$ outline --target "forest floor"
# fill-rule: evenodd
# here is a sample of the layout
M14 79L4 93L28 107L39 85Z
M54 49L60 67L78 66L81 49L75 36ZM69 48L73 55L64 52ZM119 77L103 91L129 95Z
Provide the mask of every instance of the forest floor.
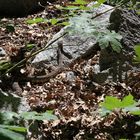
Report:
M139 128L133 123L140 118L132 115L121 110L117 111L116 110L103 118L100 114L100 103L104 100L105 96L113 96L117 97L121 99L125 96L131 93L137 101L139 99L140 91L140 72L136 71L129 70L127 79L121 82L113 82L97 83L92 81L92 67L99 63L100 52L97 52L97 54L92 56L88 59L77 62L67 70L62 72L55 77L50 79L48 82L36 83L29 82L24 82L19 83L19 87L22 92L17 92L20 97L26 98L32 110L34 110L38 112L42 112L48 110L53 110L53 113L60 119L53 121L48 121L38 122L38 126L37 130L39 134L37 136L33 135L31 139L39 139L40 133L43 140L54 140L63 140L73 140L71 139L80 140L87 140L91 139L104 140L118 140L122 138L126 138L129 139L134 138L135 133L139 132ZM0 24L0 45L6 52L6 57L3 59L10 60L14 63L16 63L28 56L33 51L43 48L52 37L56 33L64 26L56 24L54 26L50 23L40 22L32 24L29 24L29 19L36 18L43 18L41 17L54 18L63 17L63 12L55 8L55 5L49 6L46 11L23 18L5 18L1 19ZM31 67L26 65L19 69L25 73L30 74L35 73L35 69ZM3 86L3 90L7 89L12 90L11 82L9 84ZM18 79L18 73L15 75L14 73L14 79ZM70 78L66 78L69 76L70 74ZM16 71L12 71L15 73Z

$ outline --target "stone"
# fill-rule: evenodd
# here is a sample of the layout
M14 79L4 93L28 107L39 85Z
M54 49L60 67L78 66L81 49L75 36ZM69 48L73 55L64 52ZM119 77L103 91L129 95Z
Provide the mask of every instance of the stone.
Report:
M136 11L132 10L124 9L118 8L120 9L116 9L111 13L110 18L110 24L109 28L110 30L114 30L121 35L122 35L122 38L121 43L123 48L122 53L123 54L119 54L115 52L111 51L108 49L101 50L100 56L100 60L99 60L101 71L113 67L111 66L116 66L118 62L119 61L123 63L129 62L130 64L133 58L134 52L134 46L138 44L140 44L140 18L137 14Z
M65 57L64 56L64 61L65 63L69 63L75 59L86 53L86 52L90 50L92 51L95 46L97 43L96 36L92 33L97 30L102 31L103 31L109 28L110 30L114 30L120 34L121 34L123 38L122 40L123 50L125 50L126 57L118 53L108 49L102 49L100 53L100 58L99 62L100 68L100 72L94 75L94 80L101 83L107 80L105 79L109 77L109 73L103 71L113 67L113 69L111 75L112 75L114 79L112 80L116 81L116 73L118 72L116 68L117 66L117 62L119 59L119 62L125 63L125 59L129 59L129 53L127 52L133 52L133 48L136 44L140 43L140 20L138 16L134 11L124 10L117 9L112 12L112 10L102 15L95 18L93 17L109 9L112 9L112 7L107 5L101 5L100 7L90 11L82 12L81 13L70 18L69 21L70 25L69 25L65 27L58 33L57 33L49 43L53 40L57 38L65 32L68 31L69 33L57 41L47 49L44 51L38 54L33 61L34 64L40 63L41 61L45 61L45 63L55 65L57 65L57 44L60 40L63 41L64 49L67 52L74 58L70 59L69 59Z
M106 29L109 24L109 19L111 12L111 11L100 16L94 19L92 18L97 14L112 8L111 6L106 5L102 5L98 8L93 9L95 10L85 11L81 12L81 14L75 15L76 16L70 18L69 21L70 25L66 26L65 27L61 29L62 30L55 35L54 35L53 39L48 42L48 44L63 34L63 33L68 31L69 33L54 43L50 46L46 50L41 52L37 55L33 61L34 64L36 64L42 61L45 61L45 63L50 64L57 65L57 44L59 41L63 41L64 49L64 51L69 53L74 58L70 59L69 59L65 57L63 58L65 63L69 63L83 54L87 52L85 51L92 49L92 47L97 43L96 36L91 32L94 32L98 27L98 30L102 30Z
M140 44L140 16L135 12L137 11L125 9L118 8L120 9L116 9L111 13L110 18L110 23L111 23L109 28L112 30L114 30L123 36L122 43L123 47L128 51L130 52L130 51L132 52L135 45Z

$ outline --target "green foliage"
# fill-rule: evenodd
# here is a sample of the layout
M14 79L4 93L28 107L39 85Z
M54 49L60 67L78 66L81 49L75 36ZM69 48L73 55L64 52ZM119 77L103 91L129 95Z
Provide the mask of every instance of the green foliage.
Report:
M100 4L102 4L107 1L105 0L98 0L96 1Z
M29 19L25 22L28 24L35 24L39 23L44 22L44 19L42 18L32 18L34 19Z
M19 114L18 114L14 112L7 112L9 111L0 113L0 123L5 125L14 124L15 120L15 118L19 120L21 119L26 120L54 120L59 119L54 115L53 115L51 111L47 111L43 113L38 113L34 111L30 112L23 112Z
M14 125L15 123L15 118L18 118L19 120L19 115L18 114L14 112L10 112L9 110L9 112L8 111L0 113L0 117L1 115L0 120L0 124L9 125Z
M50 20L51 24L54 25L57 23L58 23L58 19L53 18L51 19Z
M37 120L54 120L59 119L54 115L53 115L51 111L48 111L44 113L39 113L32 111L34 112L24 112L20 114L18 114L14 112L1 112L0 115L0 139L9 140L25 140L25 137L27 130L28 129L22 126L18 126L19 122L18 124L17 121L26 120L34 121Z
M34 111L35 112L25 112L21 113L21 117L22 117L26 120L54 120L58 119L56 116L48 112L42 113L38 113Z
M62 22L62 19L57 18L53 18L48 20L49 19L37 18L33 18L35 19L30 19L26 20L26 23L31 25L32 24L36 24L44 22L45 23L51 23L51 25L64 25L65 26L70 24L67 22Z
M101 49L108 48L106 47L111 46L113 51L117 51L115 52L120 53L122 48L122 46L120 42L120 41L122 38L122 36L117 33L113 31L106 30L106 32L100 33L98 36L97 42L98 40L99 44L99 47L100 45Z
M24 127L15 126L13 125L14 126L8 125L0 125L0 128L7 129L18 132L24 132L24 133L28 130Z
M10 61L5 60L1 60L0 63L0 75L1 73L1 72L6 70L12 66L12 63L11 65Z
M7 140L25 140L25 136L21 134L10 130L6 128L2 128L0 125L0 139Z
M16 140L14 139L23 140L25 139L25 135L27 131L28 130L24 127L21 127L14 124L16 124L15 119L16 117L16 119L20 117L19 116L17 113L13 112L1 112L0 115L0 139L11 140Z
M88 3L86 1L82 0L74 0L76 1L72 3L74 4L85 5Z
M134 61L140 63L140 44L139 44L135 46L134 47L134 48L136 56L134 57Z
M26 46L27 50L29 50L33 49L36 45L37 44L27 44Z
M105 102L101 103L101 106L111 111L113 111L115 109L120 109L133 105L135 102L132 95L130 94L127 96L126 96L121 100L115 97L110 96L106 96L104 101Z
M101 115L104 116L109 113L113 111L113 110L120 109L126 112L129 112L134 115L140 115L140 111L139 107L137 107L140 103L140 102L136 102L133 98L134 97L130 94L127 96L126 96L121 100L115 97L110 96L106 96L104 102L103 102L99 105L101 105Z
M112 50L118 53L120 53L122 48L120 41L122 38L123 37L114 31L108 31L110 30L103 28L106 27L106 23L97 21L92 19L92 20L88 18L89 16L90 15L86 13L82 13L81 16L77 16L70 18L70 22L69 20L70 25L67 27L66 31L70 33L69 34L73 35L75 34L79 35L78 34L82 37L82 36L86 37L92 37L94 36L99 44L101 48L102 49L106 48L110 46L111 46Z
M68 10L76 11L79 10L90 10L90 7L87 7L88 2L84 0L74 0L76 1L71 4L73 5L69 5L65 7L61 7L61 9Z

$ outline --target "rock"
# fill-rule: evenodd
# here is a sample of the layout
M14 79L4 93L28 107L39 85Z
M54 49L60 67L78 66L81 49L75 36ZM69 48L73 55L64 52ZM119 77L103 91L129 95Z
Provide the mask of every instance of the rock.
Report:
M0 0L0 16L6 16L11 17L16 16L16 17L20 16L18 17L29 15L27 14L32 14L40 10L44 9L45 8L41 6L45 6L47 2L47 0Z
M134 45L139 44L140 42L140 16L138 16L134 10L122 9L118 9L114 10L111 14L110 19L111 26L110 27L111 30L114 30L119 33L123 36L122 43L124 48L129 51L133 51Z
M123 53L121 54L117 54L116 52L110 51L107 49L101 50L99 63L100 65L101 71L104 70L105 70L114 66L117 66L118 61L119 61L123 64L127 62L131 62L133 58L134 50L134 46L140 43L140 18L136 13L136 12L132 10L122 9L116 9L111 13L110 18L110 23L111 23L109 27L110 30L114 30L120 34L122 35L122 41L121 41L123 48ZM126 69L127 71L127 68Z
M84 11L80 14L70 18L69 21L70 25L69 25L65 27L53 37L53 38L49 43L53 40L57 38L65 32L68 31L69 33L49 47L48 49L38 54L33 61L34 64L36 64L41 61L45 61L45 63L50 64L57 65L57 42L59 42L61 40L63 41L64 49L64 51L69 53L74 58L70 59L69 59L65 57L63 58L65 63L69 63L70 62L86 52L86 51L91 49L92 51L92 47L97 43L96 38L96 36L92 33L95 32L98 28L98 30L102 30L106 29L109 23L109 19L111 11L100 16L94 19L93 18L95 15L102 12L112 8L111 6L106 5L102 5L97 9L96 9L88 11Z
M103 5L98 8L90 11L85 12L85 11L80 13L80 14L70 18L69 21L70 25L67 26L63 28L60 32L56 34L52 40L49 43L53 40L57 38L66 31L70 32L62 38L60 39L52 45L46 50L37 55L32 63L36 64L41 61L45 61L45 63L50 64L57 65L57 42L61 40L62 42L63 40L64 50L67 52L74 58L72 59L68 59L64 56L64 62L69 64L72 60L77 58L84 54L88 51L92 51L95 46L96 43L97 45L96 35L94 35L94 32L98 30L99 31L103 31L109 27L110 30L114 30L120 34L121 34L123 38L122 40L122 44L125 49L126 57L118 54L118 53L108 49L103 49L101 50L99 63L100 67L100 71L104 72L99 72L93 76L95 80L96 78L96 82L100 82L101 83L105 81L109 74L108 73L103 71L109 68L113 68L112 76L113 76L115 82L116 78L117 68L116 70L118 60L123 63L125 63L126 59L129 59L129 56L128 57L127 54L129 55L128 51L132 53L134 45L140 43L140 20L138 16L134 11L129 11L125 9L124 10L118 9L114 10L113 12L111 11L100 16L94 19L94 16L104 12L105 11L112 8L112 7L105 5ZM109 22L110 19L110 24Z

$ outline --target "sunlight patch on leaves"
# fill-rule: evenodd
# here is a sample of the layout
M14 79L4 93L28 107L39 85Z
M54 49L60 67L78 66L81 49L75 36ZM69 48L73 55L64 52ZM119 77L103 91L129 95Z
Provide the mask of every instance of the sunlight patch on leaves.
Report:
M121 108L121 100L120 100L115 97L110 96L106 96L105 100L102 104L101 102L101 106L102 106L107 109L112 111L113 110L117 108Z
M102 4L107 1L105 0L98 0L97 2L101 4Z
M58 21L58 19L54 18L53 17L50 21L52 25L55 25Z
M33 49L36 45L37 44L28 44L27 43L26 48L29 50Z
M100 113L104 116L106 114L111 112L108 111L112 111L116 109L123 109L123 111L127 112L131 112L129 113L136 115L140 115L140 111L139 107L137 107L140 103L135 101L132 95L130 94L126 96L121 100L115 97L110 96L106 96L104 102L103 102L99 105L101 105L101 108L103 112Z
M75 4L84 5L88 3L84 0L74 0L76 1L72 3Z
M42 18L32 18L34 19L30 19L26 20L26 23L29 24L35 24L39 23L44 22L44 19Z

